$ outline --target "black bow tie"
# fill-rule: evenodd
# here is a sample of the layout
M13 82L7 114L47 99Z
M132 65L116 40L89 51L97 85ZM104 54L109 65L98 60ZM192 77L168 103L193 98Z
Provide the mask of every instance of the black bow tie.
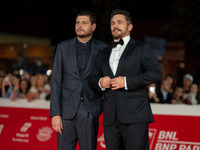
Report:
M123 45L124 43L123 39L120 39L118 42L112 41L112 47L115 48L118 44Z

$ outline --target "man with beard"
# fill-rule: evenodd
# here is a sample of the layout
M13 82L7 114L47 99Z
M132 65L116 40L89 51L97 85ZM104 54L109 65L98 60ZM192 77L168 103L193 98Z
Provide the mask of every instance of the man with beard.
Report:
M75 26L76 37L72 39L64 41L58 44L54 61L52 80L52 84L50 102L50 117L52 117L52 125L53 129L57 132L57 146L58 150L75 150L78 140L80 149L85 150L95 150L97 142L98 120L99 115L102 111L102 97L99 93L95 93L88 85L88 77L92 71L94 66L94 62L99 51L107 46L106 44L93 38L92 36L94 31L96 27L96 19L93 13L89 11L83 11L77 14Z
M109 46L99 53L96 61L95 66L90 78L89 83L92 88L97 91L104 91L104 114L103 119L105 143L107 150L120 150L124 146L126 150L149 150L148 123L155 121L150 107L146 86L150 84L158 82L162 79L162 74L159 62L158 62L153 53L150 45L135 40L130 37L130 34L133 27L131 17L127 11L117 9L112 12L110 21L111 27L111 32L114 39L112 46Z

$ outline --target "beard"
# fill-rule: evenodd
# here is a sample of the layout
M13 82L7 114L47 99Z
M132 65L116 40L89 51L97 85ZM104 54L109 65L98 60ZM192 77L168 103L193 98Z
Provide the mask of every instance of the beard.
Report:
M121 39L123 37L122 32L122 30L117 28L116 28L112 31L112 35L114 39ZM117 30L121 32L122 33L120 33L116 35L114 33L115 30Z
M77 31L76 29L76 34L79 38L83 38L90 37L92 34L92 32L88 32L88 33L81 29L78 29ZM80 34L78 32L78 30L80 30L84 31L84 33Z
M82 35L77 34L77 36L80 38L84 38L89 37L93 34L91 33L87 33L89 34L80 34Z
M112 33L113 38L116 39L122 39L122 34L118 35L113 35Z

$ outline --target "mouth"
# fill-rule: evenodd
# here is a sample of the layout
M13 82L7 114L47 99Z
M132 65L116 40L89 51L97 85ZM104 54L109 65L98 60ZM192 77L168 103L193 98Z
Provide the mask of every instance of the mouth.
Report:
M77 28L77 32L84 31L84 30L79 28L78 30Z
M117 33L121 31L120 29L116 28L111 32L116 33Z

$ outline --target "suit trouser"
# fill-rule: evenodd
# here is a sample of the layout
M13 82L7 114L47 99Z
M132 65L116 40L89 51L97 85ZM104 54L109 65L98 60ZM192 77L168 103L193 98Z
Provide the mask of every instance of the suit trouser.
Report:
M149 146L148 127L148 123L144 123L128 124L124 124L122 123L118 120L116 120L114 124L110 126L104 126L104 134L106 146L106 150L145 150L149 150Z
M84 107L84 102L80 102L80 105L77 113L74 119L70 120L62 119L63 127L62 131L62 135L58 134L57 135L57 146L58 150L76 150L77 140L79 143L80 150L96 150L97 144L97 134L99 125L98 122L98 118L94 118Z

